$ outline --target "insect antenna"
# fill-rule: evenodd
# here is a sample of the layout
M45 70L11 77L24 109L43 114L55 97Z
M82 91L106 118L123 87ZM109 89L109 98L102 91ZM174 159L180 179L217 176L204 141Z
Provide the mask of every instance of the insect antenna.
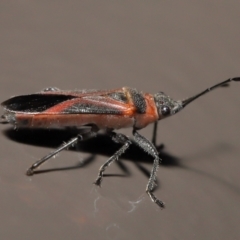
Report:
M227 86L228 83L232 81L240 81L240 77L234 77L236 78L231 78L226 80L211 87L206 89L207 90L205 90L194 96L189 98L182 101L182 107L184 107L190 103L191 102L203 95L209 92L218 87Z

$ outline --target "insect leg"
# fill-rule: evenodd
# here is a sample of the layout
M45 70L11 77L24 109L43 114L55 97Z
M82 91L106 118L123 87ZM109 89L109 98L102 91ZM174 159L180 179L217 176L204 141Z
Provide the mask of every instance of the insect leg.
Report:
M164 144L162 142L161 144L157 146L156 142L157 134L158 122L154 122L153 133L152 141L153 145L157 148L158 152L164 148Z
M117 143L121 143L124 145L116 152L100 167L99 171L98 176L94 183L95 184L99 186L101 185L101 182L103 177L103 173L110 164L116 160L118 160L121 155L127 150L132 142L131 141L128 137L122 134L117 133L113 132L109 133L112 138L113 141Z
M152 143L153 143L155 147L156 145L156 140L157 130L158 122L154 122L153 133L152 139Z
M158 152L153 144L154 143L152 143L144 137L139 134L136 130L133 130L133 134L135 143L146 152L154 158L153 168L152 168L150 176L146 189L147 194L149 195L152 201L156 203L159 207L164 208L164 203L156 197L153 193L154 188L156 185L156 174L159 166L159 162L162 160L159 157L159 156Z
M77 135L77 137L73 138L69 141L63 144L58 148L55 151L51 152L47 155L42 158L34 163L31 167L27 170L26 175L30 176L34 174L34 170L44 163L45 162L54 156L58 153L65 149L66 149L71 146L75 144L79 141L85 140L86 139L90 137L91 137L94 132L88 131L90 132L84 133Z

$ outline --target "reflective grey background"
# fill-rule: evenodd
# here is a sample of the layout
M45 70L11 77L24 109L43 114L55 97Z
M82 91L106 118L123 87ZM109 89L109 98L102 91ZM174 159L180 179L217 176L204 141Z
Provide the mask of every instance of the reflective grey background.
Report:
M154 193L166 203L166 209L161 211L145 194L145 188L153 160L141 151L134 147L121 159L120 163L111 165L100 189L92 185L99 168L118 146L102 136L85 143L70 151L64 151L41 168L49 171L29 177L25 176L25 170L35 161L71 137L71 133L65 133L54 131L13 131L10 126L1 125L0 146L0 239L225 239L239 239L240 197L240 158L239 124L240 84L232 83L230 87L219 89L203 97L187 107L184 111L173 117L160 122L158 133L158 144L164 143L163 163L158 172L158 187ZM239 20L240 1L234 1L112 1L23 1L1 1L0 8L1 55L0 60L0 97L2 102L11 96L36 92L46 87L55 86L64 89L81 89L85 88L110 89L125 86L135 87L146 92L164 91L175 99L185 98L228 78L240 75L240 41ZM139 132L151 139L152 125ZM131 128L121 132L131 135Z

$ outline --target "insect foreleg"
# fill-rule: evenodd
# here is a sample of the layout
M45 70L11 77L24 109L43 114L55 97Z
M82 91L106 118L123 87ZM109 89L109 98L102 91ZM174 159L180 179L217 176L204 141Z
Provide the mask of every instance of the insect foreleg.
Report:
M153 157L154 157L153 168L152 168L150 176L146 189L147 194L149 195L152 201L156 203L159 207L164 208L164 203L156 197L153 193L154 188L156 185L156 174L159 166L159 162L162 160L159 157L159 156L158 152L153 144L154 143L152 143L144 137L139 134L136 130L133 130L133 134L135 143L146 152Z
M156 142L157 132L158 122L154 122L153 133L152 140L152 144L153 142L154 146L156 146Z
M121 143L124 145L116 152L100 167L99 171L98 176L94 183L95 184L99 186L101 185L101 182L103 177L103 173L110 164L116 160L118 160L121 155L127 150L132 142L131 141L128 137L122 134L117 133L113 132L109 133L112 138L113 141L117 143Z
M78 134L77 137L73 138L69 141L63 144L58 148L55 151L51 152L47 155L42 158L34 163L27 171L26 174L27 175L29 176L34 174L34 170L44 163L45 162L63 150L68 148L69 147L74 145L79 141L85 140L86 139L92 136L96 132L91 132L91 129L89 132L81 133L83 134Z

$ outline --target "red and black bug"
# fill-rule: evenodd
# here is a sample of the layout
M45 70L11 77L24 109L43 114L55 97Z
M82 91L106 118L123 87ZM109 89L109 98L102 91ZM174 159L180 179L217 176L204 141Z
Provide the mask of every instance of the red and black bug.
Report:
M35 163L27 170L27 175L33 175L36 168L61 151L78 142L86 139L96 134L99 130L103 130L111 137L114 142L121 143L122 147L101 166L96 180L95 184L100 185L103 177L103 173L111 163L119 158L129 147L133 143L137 145L149 154L154 158L153 166L147 186L146 190L152 201L156 203L159 207L164 207L164 203L153 194L153 190L156 183L156 175L160 160L158 151L156 150L155 143L158 120L171 116L178 112L191 102L208 92L220 86L222 86L232 81L240 81L240 77L229 79L217 84L194 96L182 101L177 101L173 100L162 92L153 95L137 91L136 89L124 87L119 89L109 90L92 90L64 91L57 88L47 88L40 92L33 94L13 97L3 102L4 112L1 123L12 123L15 127L32 128L61 128L74 127L79 129L79 134L68 142L64 144ZM140 135L137 130L146 127L149 123L154 123L153 142ZM115 133L114 129L126 128L133 127L133 139L119 133Z

